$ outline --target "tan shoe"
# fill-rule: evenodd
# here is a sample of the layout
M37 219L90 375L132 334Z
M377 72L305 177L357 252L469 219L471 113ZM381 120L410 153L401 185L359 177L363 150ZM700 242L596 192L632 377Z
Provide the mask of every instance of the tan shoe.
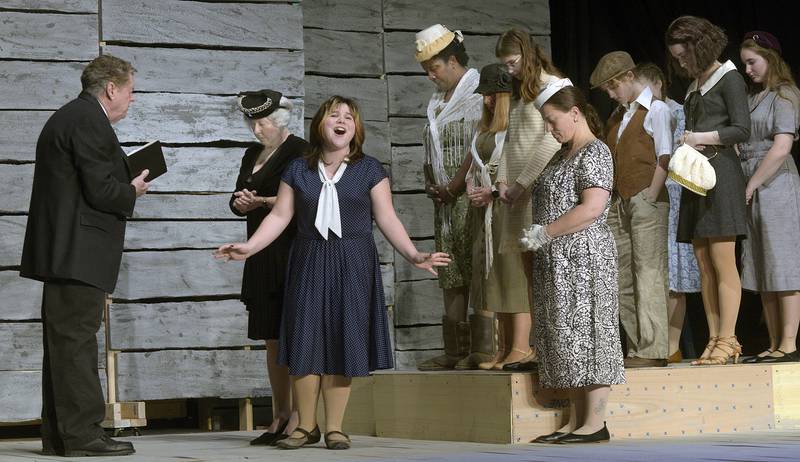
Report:
M298 449L308 444L314 444L320 441L321 435L318 425L310 432L299 427L297 427L294 431L302 434L302 437L289 437L277 442L276 447L283 449Z

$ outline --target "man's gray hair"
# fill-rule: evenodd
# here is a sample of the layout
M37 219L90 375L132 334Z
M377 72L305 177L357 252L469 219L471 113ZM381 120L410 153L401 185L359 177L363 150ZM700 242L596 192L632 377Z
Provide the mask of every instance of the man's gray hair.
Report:
M136 69L129 62L111 55L106 54L96 58L87 65L84 69L81 76L81 81L83 90L97 96L100 92L104 90L109 82L113 82L116 86L122 86L126 84L130 81L131 75L135 73Z

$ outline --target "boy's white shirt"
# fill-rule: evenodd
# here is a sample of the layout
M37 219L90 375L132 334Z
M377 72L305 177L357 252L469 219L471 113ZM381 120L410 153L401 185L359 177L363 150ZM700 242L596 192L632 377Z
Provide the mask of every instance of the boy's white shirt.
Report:
M673 116L669 107L667 104L654 98L650 87L645 86L643 90L632 103L623 106L625 110L617 135L619 139L639 106L643 107L648 110L643 123L645 132L653 138L657 157L665 155L671 155L673 151L673 136L676 125L676 121Z

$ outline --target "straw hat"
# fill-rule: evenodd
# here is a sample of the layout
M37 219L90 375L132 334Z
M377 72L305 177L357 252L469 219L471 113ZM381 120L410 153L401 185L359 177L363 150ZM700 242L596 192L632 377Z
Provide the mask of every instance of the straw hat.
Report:
M446 47L455 39L459 42L463 42L463 36L460 31L452 32L444 26L440 24L436 24L417 33L415 37L415 44L416 48L415 55L416 62L422 62L432 58Z

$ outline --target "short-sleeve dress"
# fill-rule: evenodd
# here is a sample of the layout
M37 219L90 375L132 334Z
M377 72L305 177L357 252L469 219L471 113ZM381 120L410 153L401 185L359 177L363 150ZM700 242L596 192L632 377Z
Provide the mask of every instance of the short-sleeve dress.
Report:
M341 216L342 238L330 232L326 241L314 225L322 184L317 169L309 169L306 159L296 159L287 168L281 180L294 189L294 209L298 232L291 249L285 286L284 313L281 326L279 363L288 366L290 375L297 376L312 374L320 375L367 376L371 371L392 368L393 364L384 294L377 250L372 233L373 214L370 190L388 175L374 157L366 156L348 164L336 186Z
M750 120L744 79L729 60L714 72L710 78L699 89L690 92L684 105L686 117L686 130L696 132L718 132L721 146L708 146L701 152L708 157L716 175L716 184L704 197L688 190L682 191L677 238L677 242L690 242L694 239L733 236L744 238L748 235L745 200L745 180L734 145L747 140L750 134Z
M273 340L278 339L283 308L284 282L290 247L296 232L296 225L293 219L281 235L268 246L245 261L243 274L240 300L244 303L248 312L248 338L255 340ZM292 160L303 155L308 145L307 141L291 134L277 149L257 172L253 173L253 167L264 146L257 143L247 149L243 158L236 184L236 192L245 189L255 191L258 196L269 197L276 196L282 174ZM231 211L238 216L246 216L248 239L252 236L271 209L261 207L244 214L238 211L232 204L236 198L232 195L229 203Z
M800 248L797 243L800 232L800 179L796 165L791 156L787 156L777 172L754 192L748 214L749 238L742 243L742 285L744 289L759 292L791 291L800 290ZM795 109L791 102L774 91L750 96L751 121L752 125L750 140L739 144L742 171L749 180L773 144L774 136L778 134L789 134L797 139L798 125Z
M610 196L602 215L591 225L580 231L555 238L551 243L535 252L533 260L533 299L537 351L539 355L539 379L542 386L550 388L565 388L625 383L625 378L619 326L617 253L614 238L606 222L610 203ZM570 157L565 157L566 149L557 152L534 184L533 195L533 223L545 226L579 205L582 190L596 187L611 191L613 183L613 160L608 148L601 140L593 140Z

